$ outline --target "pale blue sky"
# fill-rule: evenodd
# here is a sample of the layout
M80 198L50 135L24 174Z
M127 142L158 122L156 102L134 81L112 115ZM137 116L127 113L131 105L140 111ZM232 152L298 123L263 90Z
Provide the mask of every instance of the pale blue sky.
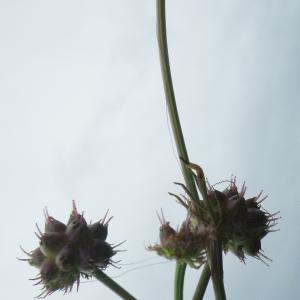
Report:
M36 270L16 260L15 256L22 256L19 245L29 250L37 245L34 223L43 224L43 208L47 205L49 212L62 221L66 220L71 208L71 200L75 199L80 210L84 210L87 220L101 218L109 207L114 218L110 224L108 241L114 243L127 239L122 248L129 250L117 256L125 263L152 257L144 248L158 239L158 221L154 210L163 208L166 217L174 227L182 221L185 212L168 196L167 191L180 192L171 182L183 180L173 151L168 127L155 33L155 1L77 1L38 1L0 0L0 137L0 194L3 212L0 221L2 270L0 277L2 299L31 299L38 294L39 289L26 279L35 276ZM300 206L298 196L300 139L299 135L300 79L300 2L291 0L283 1L276 0L180 1L167 1L167 18L171 64L177 101L190 159L202 165L211 183L230 178L231 174L236 174L239 185L245 180L248 187L247 195L253 196L262 189L269 197L263 206L270 212L281 211L280 231L266 237L262 243L265 254L274 260L269 267L250 257L245 266L229 253L224 259L225 283L229 300L272 299L299 299L300 261L298 251L300 244L299 220ZM174 263L170 263L130 273L116 279L139 299L172 299ZM70 295L54 294L48 299L118 299L107 288L97 283L81 284L79 293L74 292ZM190 299L199 273L189 269L186 280L186 299ZM107 274L116 275L134 266L124 266L122 270L108 269ZM205 299L212 299L211 287ZM158 258L149 263L164 261Z

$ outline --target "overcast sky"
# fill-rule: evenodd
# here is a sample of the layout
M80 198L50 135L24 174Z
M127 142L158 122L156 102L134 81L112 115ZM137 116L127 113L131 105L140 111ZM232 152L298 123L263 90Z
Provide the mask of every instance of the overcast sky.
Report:
M120 0L116 1L42 0L38 1L0 0L0 196L2 207L0 222L2 270L0 274L2 299L33 299L40 291L27 279L36 276L37 270L17 260L22 255L19 245L30 251L39 243L34 235L36 221L42 228L43 222L43 208L47 205L50 214L63 221L67 220L73 199L89 221L102 218L108 208L114 217L110 224L108 242L115 243L128 240L121 248L129 250L116 256L125 264L152 257L147 263L164 262L145 250L148 245L158 241L158 221L154 210L162 208L167 218L175 228L184 218L185 212L166 192L181 192L172 182L183 181L172 145L172 141L169 131L155 35L155 1ZM264 238L262 245L266 255L274 260L269 267L252 258L247 259L245 266L230 253L224 257L225 286L229 300L272 299L299 299L300 261L299 257L300 235L299 163L300 143L299 133L300 91L300 2L291 0L214 1L200 0L183 1L167 1L167 19L170 59L177 102L190 159L203 167L211 184L236 174L239 186L246 180L248 197L255 196L262 188L269 196L263 206L270 212L281 210L280 231ZM140 300L172 300L174 262L151 267L126 274L116 280ZM65 296L57 292L48 299L118 299L115 295L104 286L96 282L81 284L79 291ZM188 269L186 278L185 299L191 299L200 272ZM118 270L110 267L106 273L115 276L139 265L130 265ZM205 299L213 299L211 286Z

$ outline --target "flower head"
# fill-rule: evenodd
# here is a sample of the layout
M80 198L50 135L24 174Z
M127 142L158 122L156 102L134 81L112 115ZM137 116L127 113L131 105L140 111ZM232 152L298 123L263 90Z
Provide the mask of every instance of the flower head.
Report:
M161 224L160 229L160 244L150 245L147 250L158 252L156 253L168 259L172 259L189 264L192 268L199 268L206 260L205 256L207 239L208 235L205 227L198 226L194 224L192 218L190 214L188 214L186 220L183 222L178 230L173 229L170 225L170 223L165 220L163 213L161 213L161 217L158 215Z
M80 277L90 278L92 273L96 269L106 269L109 265L114 264L112 258L118 251L114 249L119 245L113 246L106 241L108 230L108 224L112 217L106 221L108 211L103 219L98 222L88 225L83 215L78 213L74 200L73 202L73 208L67 224L61 222L49 215L47 209L44 210L45 222L44 233L37 227L38 233L35 233L39 240L39 247L30 252L26 252L23 248L20 249L29 257L21 260L26 261L31 265L37 267L39 271L38 277L31 279L36 281L35 285L42 284L43 286L41 293L36 298L43 298L59 290L66 292L70 292L75 282L78 290L80 281Z
M186 164L192 171L196 182L203 199L196 202L191 193L184 184L175 183L183 188L187 195L180 195L180 196L170 193L187 211L187 217L178 230L173 229L168 222L166 222L163 215L159 218L161 223L160 232L160 243L147 248L169 259L175 259L189 264L194 267L200 266L206 259L206 250L212 240L219 239L225 252L232 251L241 261L245 262L245 255L249 255L262 261L270 260L261 249L261 241L269 232L276 231L272 228L277 225L276 221L279 219L278 212L271 214L262 208L261 204L267 197L261 198L262 191L256 196L249 198L245 198L246 188L245 184L238 190L235 177L231 179L228 187L224 190L220 191L211 186L206 182L203 171L198 165L191 163Z
M216 197L221 207L221 220L219 230L221 234L225 251L231 250L235 254L244 262L245 254L249 255L261 260L265 259L270 260L262 253L261 246L261 240L270 232L274 231L273 227L277 225L276 221L281 217L278 217L279 212L271 214L262 208L261 204L268 196L261 198L262 194L262 191L256 196L246 199L245 197L246 189L245 182L242 186L240 192L236 185L236 179L234 178L230 181L230 185L222 192L211 189L210 191L210 195Z

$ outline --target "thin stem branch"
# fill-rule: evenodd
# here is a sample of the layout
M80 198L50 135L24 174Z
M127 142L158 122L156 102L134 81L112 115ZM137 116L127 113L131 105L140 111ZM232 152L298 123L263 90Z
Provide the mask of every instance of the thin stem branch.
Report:
M105 285L113 291L123 299L126 300L138 300L134 297L117 283L108 276L105 273L98 269L95 269L92 274L95 278Z
M206 263L203 268L199 281L193 296L192 300L202 300L206 290L211 274L209 265L210 264Z

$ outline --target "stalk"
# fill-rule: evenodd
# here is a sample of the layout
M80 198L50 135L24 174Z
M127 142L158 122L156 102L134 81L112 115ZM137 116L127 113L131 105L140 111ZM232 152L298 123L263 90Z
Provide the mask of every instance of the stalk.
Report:
M175 275L175 279L174 290L175 299L183 299L183 295L184 279L186 268L186 264L178 263L176 265Z
M182 131L176 103L172 80L169 60L166 29L165 8L165 0L156 0L157 26L157 37L159 49L160 63L163 81L166 100L169 117L178 155L180 159L182 173L187 187L192 196L192 202L195 209L199 211L200 203L199 198L193 177L190 171L184 162L189 162L188 156ZM174 300L183 300L183 289L186 264L179 263L177 262L175 274L175 289Z
M210 268L208 263L206 263L203 268L199 281L193 296L192 300L202 300L204 296L209 280L211 275Z
M157 0L157 36L159 48L161 70L162 74L165 93L168 112L178 155L180 159L181 168L186 185L188 189L192 195L193 199L190 199L196 202L196 207L200 206L198 195L192 174L191 173L184 162L189 162L188 156L183 135L179 118L175 97L171 75L169 60L167 41L166 31L165 8L165 0Z
M216 300L226 300L226 296L225 291L223 277L223 266L222 249L221 242L219 238L217 236L216 240L212 240L211 243L210 247L208 248L208 252L210 263L211 274L214 291L215 297Z
M192 202L194 207L199 213L201 216L202 211L199 211L200 203L193 176L186 166L189 162L188 156L180 123L172 81L169 59L167 41L166 27L165 10L165 0L157 0L157 36L159 49L161 69L165 93L168 112L178 155L180 159L181 167L183 175L186 185L192 196ZM210 261L210 273L207 265L204 267L195 295L204 295L205 290L211 273L215 295L217 300L226 300L223 278L222 249L219 239L218 238L212 241L208 249L208 254ZM175 300L183 300L183 293L184 271L187 265L177 263L175 275ZM206 203L212 218L216 226L216 219L213 211L210 206L210 203Z
M105 273L98 269L95 269L92 274L94 277L109 288L124 300L138 300L134 297L117 283L108 276Z

